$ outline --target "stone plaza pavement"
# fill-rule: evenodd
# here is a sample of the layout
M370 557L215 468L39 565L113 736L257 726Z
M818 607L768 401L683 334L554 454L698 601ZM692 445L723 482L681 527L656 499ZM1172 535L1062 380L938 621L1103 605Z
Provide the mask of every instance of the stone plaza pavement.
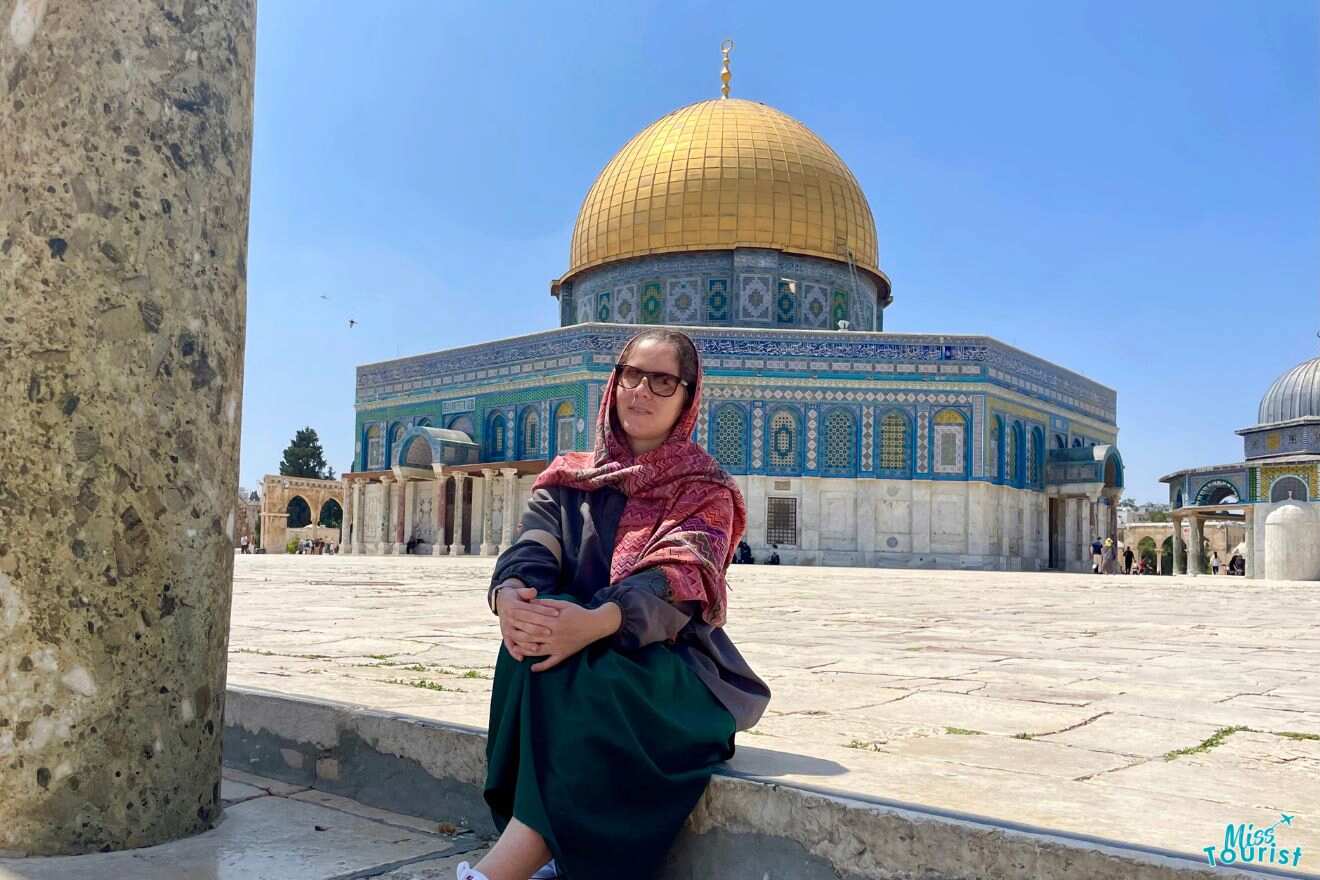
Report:
M84 856L0 860L0 880L310 880L344 880L369 877L375 880L453 880L459 862L479 860L486 847L471 832L362 805L347 798L226 769L220 794L225 807L223 822L209 832L148 848Z
M775 692L769 711L755 730L742 734L731 771L798 786L934 807L1193 854L1222 843L1226 823L1268 825L1285 813L1297 817L1276 831L1280 846L1304 848L1303 872L1320 856L1320 585L1225 578L1109 577L1067 574L735 566L731 570L730 635ZM499 628L483 602L493 562L490 558L239 556L236 563L229 682L484 727Z

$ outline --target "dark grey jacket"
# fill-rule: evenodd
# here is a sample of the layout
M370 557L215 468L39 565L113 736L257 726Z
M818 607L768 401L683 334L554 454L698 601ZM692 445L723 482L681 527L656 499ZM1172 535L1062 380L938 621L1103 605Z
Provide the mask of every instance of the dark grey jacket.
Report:
M722 628L712 627L701 619L698 602L671 602L668 581L657 568L644 569L611 587L610 566L617 526L627 500L617 489L605 488L589 492L563 487L538 488L530 498L516 542L497 559L490 590L509 578L516 578L544 594L569 594L590 609L612 601L621 608L623 623L612 639L613 648L623 651L635 650L656 642L667 641L733 716L738 730L746 730L757 724L771 696L768 687L750 668Z

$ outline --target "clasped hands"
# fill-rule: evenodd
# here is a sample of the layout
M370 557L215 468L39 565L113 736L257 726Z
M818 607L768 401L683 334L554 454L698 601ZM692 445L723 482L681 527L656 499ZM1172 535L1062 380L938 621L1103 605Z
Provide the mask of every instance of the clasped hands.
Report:
M504 644L511 655L520 662L529 656L541 656L545 658L532 666L531 671L538 672L550 669L589 645L616 632L622 624L622 612L617 604L608 601L596 609L587 609L568 601L537 598L538 591L516 579L509 579L497 587L495 603Z

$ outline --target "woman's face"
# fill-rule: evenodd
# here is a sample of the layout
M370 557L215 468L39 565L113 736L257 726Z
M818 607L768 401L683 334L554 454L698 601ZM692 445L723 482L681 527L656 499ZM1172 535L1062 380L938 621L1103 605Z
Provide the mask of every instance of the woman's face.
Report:
M689 388L681 385L673 395L667 398L656 395L650 389L649 380L644 380L634 389L625 388L621 382L617 384L615 410L617 421L624 431L634 452L640 454L662 445L677 422L688 399ZM635 344L621 363L644 371L668 373L677 376L681 374L677 352L671 344L648 339Z

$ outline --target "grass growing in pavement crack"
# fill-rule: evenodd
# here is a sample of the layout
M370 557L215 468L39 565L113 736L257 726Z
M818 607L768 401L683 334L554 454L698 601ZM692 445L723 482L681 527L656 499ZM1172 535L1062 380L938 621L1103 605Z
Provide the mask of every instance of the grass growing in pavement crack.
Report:
M854 739L846 745L847 748L873 751L877 752L882 751L880 747L883 743L879 741L869 741Z
M976 730L957 727L950 727L946 726L944 729L947 734L960 735L984 735L983 731Z
M453 692L462 693L462 689L456 688L448 687L441 683L422 679L411 680L399 679L389 679L388 683L396 684L442 692Z
M316 654L286 654L263 649L243 648L234 648L229 652L236 654L248 654L264 656L282 657L288 659L325 660L331 660L336 659L330 655Z
M1289 731L1283 731L1281 732L1272 732L1277 736L1296 740L1311 741L1320 741L1320 734L1305 733Z
M1247 726L1231 726L1219 729L1209 737L1196 746L1170 751L1163 756L1165 761L1171 761L1181 756L1202 753L1206 752L1220 745L1231 735L1235 733L1250 730Z
M1024 740L1034 740L1034 735L1029 733L1022 733L1014 734L1012 738Z

